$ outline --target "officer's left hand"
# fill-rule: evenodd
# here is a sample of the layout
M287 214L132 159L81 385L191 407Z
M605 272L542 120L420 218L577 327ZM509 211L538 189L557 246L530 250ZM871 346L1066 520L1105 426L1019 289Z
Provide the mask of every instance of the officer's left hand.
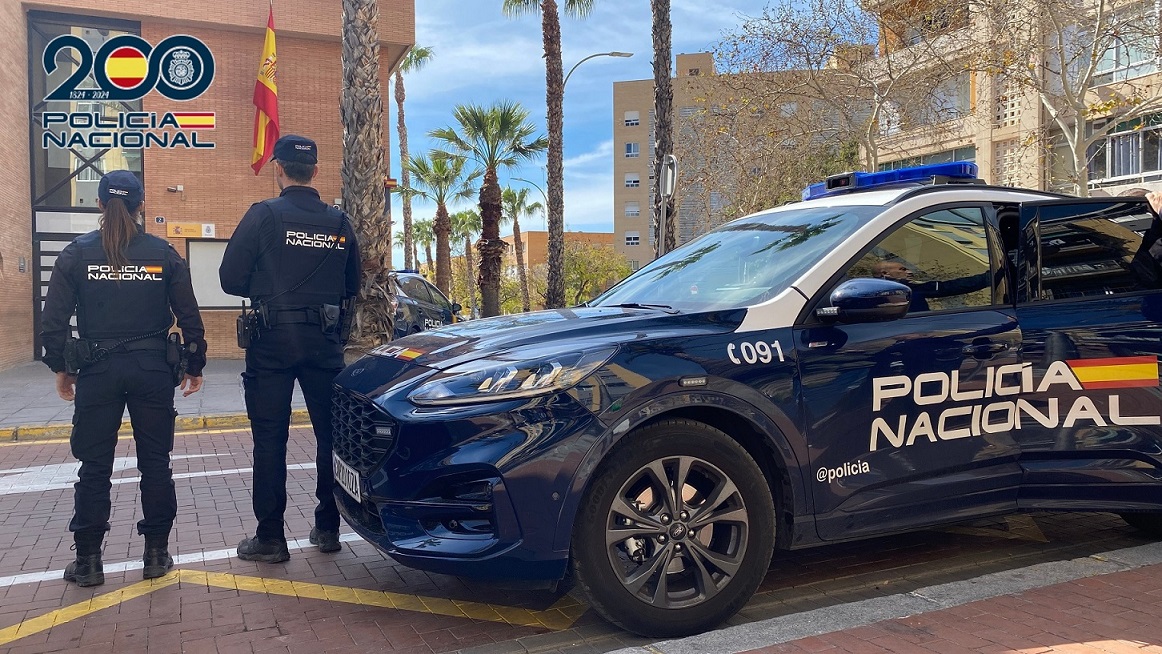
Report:
M75 397L74 387L77 378L64 372L58 372L56 375L56 389L61 399L72 402Z
M192 394L198 392L202 386L203 380L202 376L192 376L186 373L180 387L183 391L183 397L187 397Z

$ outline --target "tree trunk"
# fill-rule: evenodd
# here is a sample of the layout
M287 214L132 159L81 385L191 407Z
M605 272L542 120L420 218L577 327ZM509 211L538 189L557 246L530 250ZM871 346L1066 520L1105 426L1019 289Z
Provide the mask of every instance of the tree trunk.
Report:
M452 225L446 206L442 203L437 205L437 212L434 220L433 229L435 234L436 248L436 265L435 284L446 296L450 291L451 273L451 259L450 242Z
M522 296L522 308L524 312L529 312L531 308L529 291L527 270L525 266L524 249L518 219L514 213L513 220L513 231L515 251L515 256L517 263ZM564 293L563 282L563 274L562 277L562 293Z
M428 274L432 274L435 270L434 265L434 260L430 242L424 244L425 250L425 254L427 262L427 270ZM418 252L415 256L418 265Z
M474 255L470 236L465 236L465 253L467 269L467 287L469 304L471 311L470 315L474 317L479 315L476 290L476 285L473 278L472 271L476 268Z
M546 70L546 91L548 140L547 163L547 266L546 308L561 308L565 306L563 200L563 74L560 24L556 0L543 0L541 4L542 24ZM527 292L524 297L525 311L529 310Z
M401 163L400 184L401 188L410 188L410 174L406 166L409 159L409 149L404 106L406 94L402 73L397 70L395 77L395 98L397 105L397 126ZM411 200L409 194L402 194L402 215L404 240L403 245L405 256L404 269L412 269L418 266L418 259L415 255Z
M342 0L342 61L343 81L340 102L341 121L344 129L344 147L341 171L343 204L358 235L363 261L363 282L352 340L356 343L373 346L390 340L393 330L388 274L390 270L390 250L384 250L390 242L389 226L384 219L384 183L385 171L382 136L383 107L380 87L378 21L378 2L374 0Z
M655 118L654 135L656 144L653 163L655 171L655 191L653 199L653 217L656 224L655 231L656 244L665 243L665 251L672 251L677 244L677 212L672 198L666 203L666 233L661 235L661 205L662 163L666 155L673 154L673 95L671 75L671 37L670 0L651 0L655 90Z
M502 213L502 194L495 169L487 169L479 196L482 222L482 236L477 246L481 258L479 266L479 280L482 302L482 313L485 318L500 315L499 291L502 263L502 256L507 244L500 238L499 229Z

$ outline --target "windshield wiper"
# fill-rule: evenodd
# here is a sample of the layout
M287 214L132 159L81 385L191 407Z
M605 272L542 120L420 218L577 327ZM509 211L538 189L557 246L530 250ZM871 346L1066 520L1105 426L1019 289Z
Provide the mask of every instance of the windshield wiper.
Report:
M601 305L610 307L623 308L652 309L659 309L671 314L677 314L681 312L668 305L660 304L636 303L619 303L621 304L607 305Z

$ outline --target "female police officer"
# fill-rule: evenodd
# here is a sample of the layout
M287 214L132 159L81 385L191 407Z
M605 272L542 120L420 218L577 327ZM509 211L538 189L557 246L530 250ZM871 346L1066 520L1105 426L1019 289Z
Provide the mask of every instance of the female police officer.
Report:
M181 385L186 396L199 390L205 358L204 330L186 263L165 240L146 234L135 218L145 195L139 179L129 171L113 171L102 177L97 194L102 212L99 230L78 237L57 256L42 316L43 361L57 374L57 392L63 400L76 401L70 450L82 464L75 488L75 509L69 528L74 534L76 560L68 565L63 578L82 587L104 583L100 554L105 531L109 529L111 475L122 413L128 406L135 440L143 518L138 523L138 532L145 537L143 578L158 578L174 565L167 544L177 507L169 457L173 445L175 412L172 392L179 370L167 362L167 337L175 315L188 349L188 363ZM76 310L80 339L71 339L70 318Z

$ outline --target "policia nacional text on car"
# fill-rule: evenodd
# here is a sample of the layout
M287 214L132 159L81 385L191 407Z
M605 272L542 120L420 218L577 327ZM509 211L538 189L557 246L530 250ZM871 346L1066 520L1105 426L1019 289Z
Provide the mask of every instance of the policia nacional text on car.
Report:
M359 292L361 277L359 250L347 214L322 202L311 184L317 172L317 145L308 138L289 135L278 139L272 153L281 196L254 204L243 217L226 248L220 269L221 287L229 294L251 298L254 310L239 317L239 346L246 349L246 369L243 375L244 394L254 440L253 505L258 524L255 537L241 541L237 552L240 559L274 563L289 559L283 520L286 503L286 459L293 385L297 378L305 398L317 442L317 505L310 541L326 552L339 551L339 517L333 493L331 398L333 380L343 367L343 348L349 328L353 297Z
M76 400L70 451L82 463L75 489L75 509L69 528L75 539L76 560L68 565L63 578L84 587L104 583L101 550L110 514L110 480L123 412L127 406L133 426L143 518L136 527L145 540L143 577L158 578L174 565L168 551L168 537L176 515L177 503L170 465L175 423L173 388L180 383L186 396L200 390L206 350L204 331L187 264L166 240L147 234L136 218L145 195L136 175L125 170L109 172L99 181L98 196L102 213L99 230L78 237L62 251L55 262L42 316L43 361L57 374L57 391L63 400ZM70 319L75 310L80 338L71 338ZM175 317L187 344L183 348L178 334L169 335Z

